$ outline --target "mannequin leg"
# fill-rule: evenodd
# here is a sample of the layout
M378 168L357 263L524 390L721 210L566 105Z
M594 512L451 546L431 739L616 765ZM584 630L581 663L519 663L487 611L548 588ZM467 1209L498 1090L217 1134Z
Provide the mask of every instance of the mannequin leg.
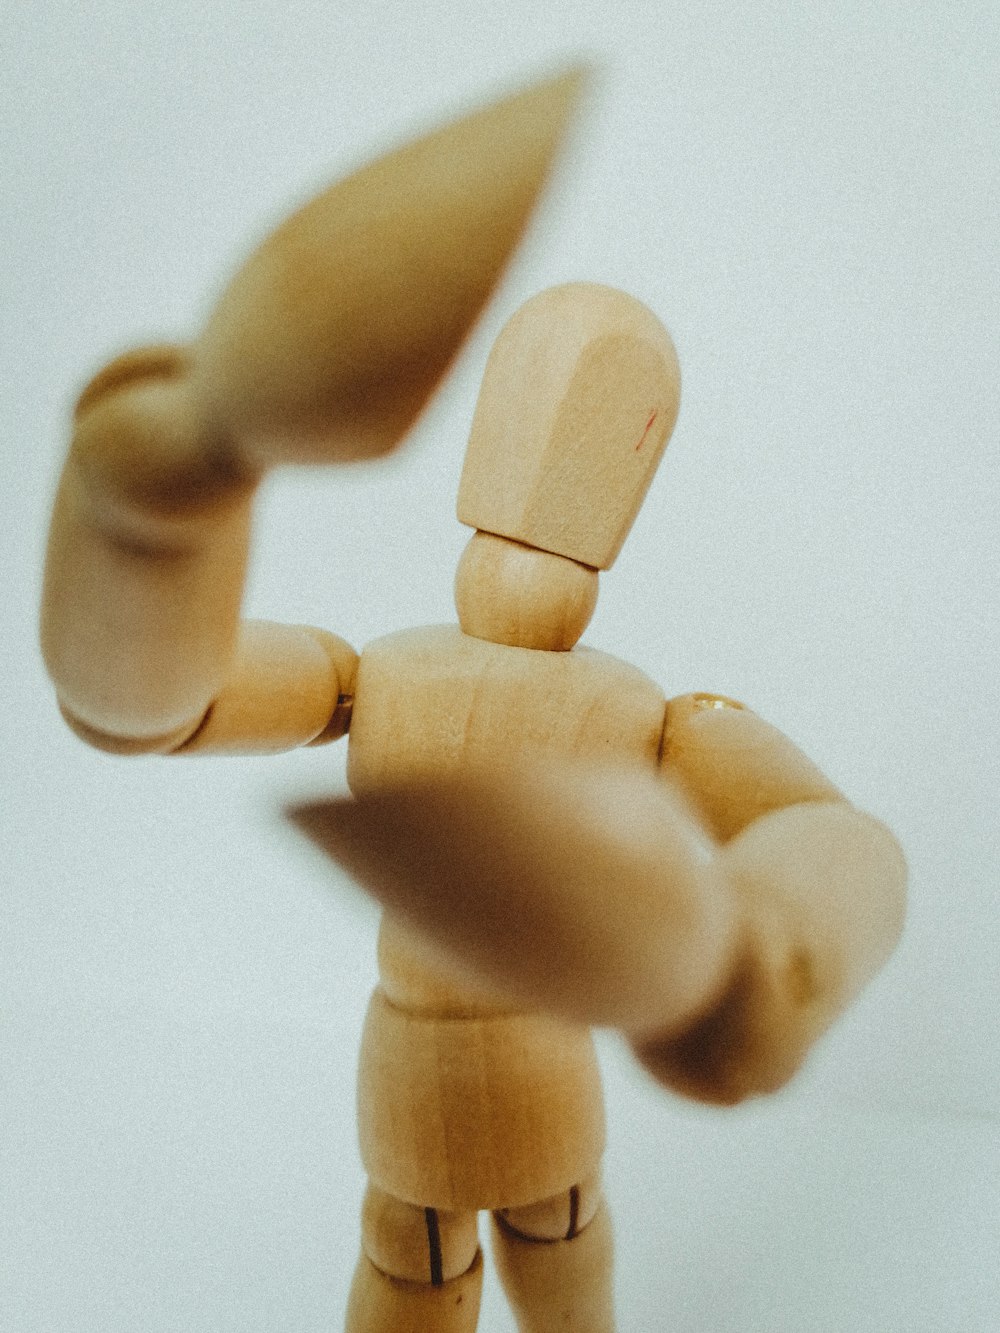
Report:
M482 1262L474 1212L448 1212L404 1203L369 1185L362 1212L362 1252L351 1289L345 1327L347 1333L473 1333L477 1326L482 1280Z
M612 1282L612 1236L609 1215L596 1177L555 1198L530 1206L493 1214L493 1254L500 1279L517 1320L520 1333L614 1333Z

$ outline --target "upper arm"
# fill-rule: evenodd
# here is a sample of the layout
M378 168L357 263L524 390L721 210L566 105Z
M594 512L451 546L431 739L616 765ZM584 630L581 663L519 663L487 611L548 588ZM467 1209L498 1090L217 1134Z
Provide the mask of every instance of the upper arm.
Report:
M358 654L341 638L319 628L246 620L239 625L235 649L222 685L205 710L177 733L156 737L130 737L92 727L63 702L61 706L64 718L77 735L96 748L117 754L265 754L336 740L348 731Z
M348 644L318 629L239 620L254 479L232 473L192 399L187 355L182 348L153 348L130 353L112 363L87 387L78 404L73 442L56 499L48 549L41 632L43 653L67 722L87 743L114 753L189 752L270 752L344 734L357 657Z
M195 731L172 753L257 754L278 752L304 745L333 741L346 733L349 725L358 655L344 640L322 629L262 621L242 622L232 663L224 684Z
M721 696L685 695L668 701L660 766L678 782L709 832L720 842L726 842L762 815L797 803L816 801L844 801L844 796L810 759L779 730L742 705Z

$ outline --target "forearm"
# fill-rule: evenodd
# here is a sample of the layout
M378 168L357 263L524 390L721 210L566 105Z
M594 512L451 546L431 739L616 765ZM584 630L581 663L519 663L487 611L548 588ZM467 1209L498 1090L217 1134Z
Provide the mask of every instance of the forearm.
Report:
M895 838L881 822L853 808L842 794L790 740L747 709L697 706L691 695L669 703L662 764L718 843L714 861L730 886L740 926L728 982L714 1005L684 1033L651 1034L635 1043L642 1060L658 1078L684 1093L709 1101L730 1102L778 1088L796 1072L808 1050L881 968L899 939L905 911L906 864Z

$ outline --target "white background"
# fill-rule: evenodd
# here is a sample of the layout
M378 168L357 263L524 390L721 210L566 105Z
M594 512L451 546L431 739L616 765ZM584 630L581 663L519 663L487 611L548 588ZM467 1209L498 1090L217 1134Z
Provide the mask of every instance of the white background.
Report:
M672 327L685 373L682 417L647 505L604 591L587 641L636 662L672 693L705 688L741 697L796 738L855 800L894 826L912 864L912 903L906 938L891 965L785 1095L732 1113L692 1109L650 1087L611 1038L602 1043L612 1128L607 1183L618 1227L620 1328L708 1333L989 1333L1000 1326L1000 857L998 853L998 476L1000 11L994 3L693 3L383 3L13 0L0 15L0 530L4 632L0 641L0 1327L13 1333L310 1333L337 1328L354 1259L361 1178L351 1121L357 1032L373 973L374 911L280 822L288 795L342 787L343 750L309 751L267 761L120 761L87 750L60 725L34 644L45 518L75 391L108 355L142 340L191 333L230 269L274 220L320 184L416 129L582 53L598 63L597 91L525 247L452 377L401 455L370 471L275 475L262 495L249 612L330 626L357 644L402 625L451 619L451 571L466 537L453 518L453 495L484 354L505 317L539 287L583 277L635 292ZM488 1285L481 1328L513 1329L496 1289Z

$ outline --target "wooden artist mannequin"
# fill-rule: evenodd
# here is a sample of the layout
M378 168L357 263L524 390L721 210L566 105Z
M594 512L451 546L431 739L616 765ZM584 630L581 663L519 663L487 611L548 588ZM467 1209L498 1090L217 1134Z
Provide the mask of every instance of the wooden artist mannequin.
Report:
M637 669L576 644L594 609L599 571L613 562L643 498L678 413L679 377L671 339L644 305L610 288L574 283L538 295L507 323L487 366L461 485L458 516L475 529L455 580L459 625L402 632L355 651L326 630L238 621L251 501L258 477L274 462L362 457L390 449L406 432L488 294L530 211L577 91L571 76L533 89L405 148L334 187L282 226L236 277L194 345L134 352L114 362L84 390L55 510L46 576L42 645L66 720L87 741L118 753L267 752L349 736L348 779L356 800L302 807L292 817L388 906L379 941L380 982L366 1020L359 1085L362 1156L371 1181L362 1212L362 1252L346 1317L349 1333L469 1333L476 1328L482 1273L476 1213L493 1212L493 1252L522 1333L611 1333L611 1235L599 1179L604 1114L588 1025L620 1027L647 1068L670 1088L726 1103L784 1084L815 1040L887 957L901 926L905 871L892 835L852 807L797 749L749 710L713 694L671 699Z

